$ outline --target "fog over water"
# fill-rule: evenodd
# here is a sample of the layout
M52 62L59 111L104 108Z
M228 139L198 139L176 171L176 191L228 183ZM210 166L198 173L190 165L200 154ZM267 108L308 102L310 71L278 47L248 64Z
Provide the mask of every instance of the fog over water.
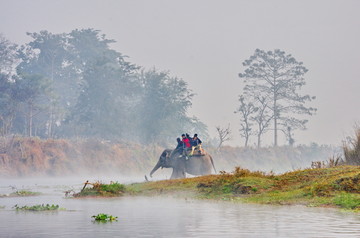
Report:
M310 106L318 108L318 113L309 119L308 130L294 133L296 144L307 144L311 142L339 145L344 138L351 133L354 123L359 121L360 95L360 73L359 69L360 55L360 17L358 13L360 2L356 0L332 1L321 0L317 1L287 1L283 0L261 1L210 1L206 0L192 1L167 1L163 0L143 1L119 1L115 0L101 1L92 0L60 1L34 0L30 1L16 0L0 0L0 5L3 10L0 16L0 32L11 41L20 44L27 43L31 39L24 33L45 30L55 33L69 32L74 29L89 28L98 29L108 37L117 41L113 46L118 51L129 56L129 61L148 68L155 67L162 70L169 70L172 75L182 78L189 83L189 87L196 93L190 113L208 125L210 134L216 136L215 125L226 126L229 122L233 133L231 145L244 145L238 134L238 115L233 113L238 105L238 98L243 86L237 74L244 70L242 62L253 54L256 48L267 50L280 49L302 61L309 70L305 77L307 83L302 92L318 97ZM271 145L271 137L263 143ZM279 144L286 143L279 140Z
M64 191L71 189L79 191L83 185L80 178L60 178L4 179L0 180L0 194L10 193L14 188L43 193L39 196L29 197L0 197L0 237L151 237L305 237L358 237L359 231L359 215L327 208L308 208L301 206L270 206L186 199L171 196L159 197L133 197L77 199L65 198ZM16 204L21 207L49 203L58 205L66 210L51 212L35 212L15 211L12 207ZM106 213L118 217L118 221L107 223L93 222L92 216L101 213ZM131 178L120 182L129 182Z

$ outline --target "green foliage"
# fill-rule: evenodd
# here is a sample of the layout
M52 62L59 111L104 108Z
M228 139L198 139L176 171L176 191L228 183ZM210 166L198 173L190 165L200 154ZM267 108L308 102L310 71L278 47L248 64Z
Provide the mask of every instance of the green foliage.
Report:
M140 67L127 61L125 56L109 47L115 40L110 40L98 30L90 29L77 29L67 33L56 34L46 31L27 33L31 38L30 42L18 48L0 37L0 48L15 50L15 54L6 56L0 54L0 60L7 59L0 66L0 88L3 93L0 97L0 134L21 133L31 137L36 127L36 135L42 137L87 137L105 139L141 142L149 144L161 141L174 141L174 135L178 135L184 132L198 133L205 139L207 127L195 117L188 117L187 112L191 104L193 94L184 80L174 77L170 77L168 72L159 72L154 69L140 72ZM2 67L11 65L15 61L19 61L14 77L8 72L4 75Z
M228 173L221 171L220 174L221 174L217 179L209 181L198 183L197 187L201 192L205 192L209 194L231 194L236 195L243 194L252 194L267 188L271 187L273 184L270 179L268 179L265 173L256 171L257 172L251 172L250 170L236 167L233 173Z
M113 221L117 221L117 218L119 218L111 215L110 215L102 213L96 215L94 215L91 217L95 219L95 221L101 221L106 222L111 221L109 222Z
M343 192L334 197L333 200L335 204L343 208L348 209L360 209L360 195L358 194L354 194Z
M20 105L23 110L24 111L20 110L19 117L22 117L25 122L25 127L26 135L30 137L33 135L33 128L35 123L35 119L38 119L38 126L44 128L45 124L44 120L40 123L39 113L49 107L48 100L47 96L49 95L50 83L49 79L39 74L24 74L26 73L18 75L20 76L15 80L15 84L16 90L15 89L16 96L16 100L21 102Z
M107 184L101 184L99 189L100 191L104 191L110 193L116 194L120 192L124 192L125 191L125 187L124 185L117 182L113 183Z
M113 196L121 196L125 191L125 185L121 184L117 182L108 184L104 184L100 182L97 182L92 184L92 188L86 188L81 191L82 192L76 193L75 192L74 197L96 196L112 197Z
M18 59L17 58L17 45L13 43L12 43L8 40L0 33L0 74L8 75L11 76L12 72L13 69Z
M59 205L53 205L55 204L49 205L50 204L43 205L45 204L30 206L23 206L21 207L16 204L14 207L16 210L17 211L51 211L60 210Z
M140 132L142 136L140 136L143 143L153 143L160 140L174 140L174 135L179 135L185 131L190 132L193 126L200 128L202 125L193 118L189 118L186 114L191 105L191 100L194 95L188 87L187 83L183 80L175 77L171 77L168 72L159 72L154 69L148 71L142 72L140 76L142 83L139 105L139 109L138 113L141 115L146 115L146 117L139 117ZM201 133L201 131L196 132Z
M317 169L312 169L300 170L278 175L270 174L266 174L262 172L252 172L246 169L240 168L236 168L233 173L228 173L221 171L219 175L202 176L193 178L162 181L139 184L133 185L129 185L129 190L133 191L137 194L150 194L150 195L172 191L173 192L179 191L183 194L190 194L185 191L192 192L196 187L197 191L196 196L202 198L227 200L266 204L299 204L311 206L339 206L344 208L360 210L360 192L357 187L360 169L360 167L352 166L338 166L340 167Z
M10 133L12 124L17 111L17 108L20 102L16 97L15 90L15 85L10 80L9 75L4 74L0 72L0 92L1 90L0 97L0 136L4 136Z

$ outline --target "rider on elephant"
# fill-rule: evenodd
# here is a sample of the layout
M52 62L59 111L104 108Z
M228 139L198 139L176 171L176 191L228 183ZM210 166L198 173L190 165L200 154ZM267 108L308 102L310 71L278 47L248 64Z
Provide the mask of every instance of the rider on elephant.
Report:
M185 145L184 147L184 142L179 138L177 138L177 145L175 149L175 151L179 151L182 155Z
M192 147L191 146L191 144L189 138L187 138L185 134L182 134L182 141L184 144L185 149L188 148Z
M202 150L201 146L202 142L200 139L199 139L197 134L194 134L194 136L191 141L192 150L190 154L188 155L192 156L194 152L195 149L199 151L200 155Z
M191 147L191 140L190 140L188 135L182 134L182 143L183 147L181 148L183 148L181 152L182 152L181 154L183 157L184 155L186 159L188 159L187 154L187 149L188 151Z

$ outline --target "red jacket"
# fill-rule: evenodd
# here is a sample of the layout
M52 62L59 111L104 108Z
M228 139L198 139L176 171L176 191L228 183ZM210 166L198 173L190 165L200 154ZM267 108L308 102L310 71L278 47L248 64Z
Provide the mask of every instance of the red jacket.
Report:
M190 142L188 138L183 138L182 140L184 143L186 148L187 146L187 148L191 147Z

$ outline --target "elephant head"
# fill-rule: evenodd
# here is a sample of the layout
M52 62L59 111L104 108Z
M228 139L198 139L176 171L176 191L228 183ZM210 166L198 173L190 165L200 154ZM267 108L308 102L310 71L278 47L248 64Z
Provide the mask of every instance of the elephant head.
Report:
M172 150L167 149L165 150L164 150L160 156L160 157L157 163L154 167L150 173L150 177L152 177L152 174L160 168L169 168L173 166L170 163L170 157Z

